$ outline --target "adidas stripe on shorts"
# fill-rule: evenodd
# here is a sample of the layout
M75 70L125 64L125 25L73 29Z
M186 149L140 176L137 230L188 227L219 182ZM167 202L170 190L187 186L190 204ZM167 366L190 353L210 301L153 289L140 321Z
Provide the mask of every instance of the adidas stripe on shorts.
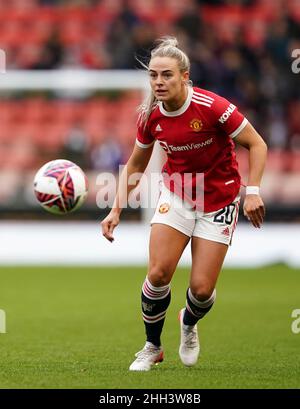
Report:
M239 194L232 203L217 211L206 213L202 213L195 211L189 203L184 202L181 198L170 191L161 182L161 192L155 213L151 221L151 225L157 223L168 225L190 237L197 237L230 245L235 228L237 223L240 199Z

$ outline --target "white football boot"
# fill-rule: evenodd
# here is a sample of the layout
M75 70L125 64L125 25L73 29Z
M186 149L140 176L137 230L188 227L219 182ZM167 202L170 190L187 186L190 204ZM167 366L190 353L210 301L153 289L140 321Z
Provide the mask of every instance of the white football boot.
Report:
M147 341L143 349L135 354L136 358L134 362L130 365L129 370L132 371L149 371L153 365L163 361L164 356L162 347L158 347Z
M200 351L200 347L197 329L197 325L192 326L183 324L183 319L185 308L183 308L179 313L179 317L181 332L181 337L179 351L179 355L181 360L184 365L189 366L194 366L197 362Z

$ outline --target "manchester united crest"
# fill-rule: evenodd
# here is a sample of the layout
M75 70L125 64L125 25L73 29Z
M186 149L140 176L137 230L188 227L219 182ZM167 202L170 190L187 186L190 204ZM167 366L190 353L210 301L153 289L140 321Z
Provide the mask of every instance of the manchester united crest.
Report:
M199 132L202 128L203 124L201 120L199 119L193 119L190 123L190 127L194 130L192 131Z
M168 212L170 208L170 205L168 203L164 203L160 205L159 209L159 213L163 214Z

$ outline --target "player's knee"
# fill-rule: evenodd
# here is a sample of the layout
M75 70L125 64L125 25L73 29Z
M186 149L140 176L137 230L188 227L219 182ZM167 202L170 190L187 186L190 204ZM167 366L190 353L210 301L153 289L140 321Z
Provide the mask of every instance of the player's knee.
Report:
M149 269L148 276L148 278L151 284L156 287L161 287L169 284L170 280L170 276L169 271L161 266L154 266Z
M214 286L212 286L208 283L200 283L196 285L191 285L190 288L193 295L197 300L202 301L208 300L211 296L214 290Z

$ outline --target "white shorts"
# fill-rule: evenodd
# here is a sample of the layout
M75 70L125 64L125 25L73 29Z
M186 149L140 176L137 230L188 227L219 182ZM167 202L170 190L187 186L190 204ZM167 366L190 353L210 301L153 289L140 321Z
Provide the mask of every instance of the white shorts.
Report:
M167 189L162 182L161 187L161 192L155 213L151 221L151 225L156 223L163 224L170 226L181 232L189 237L197 237L229 245L231 244L233 233L237 224L240 199L239 194L232 203L214 212L204 213L193 210L191 205Z

